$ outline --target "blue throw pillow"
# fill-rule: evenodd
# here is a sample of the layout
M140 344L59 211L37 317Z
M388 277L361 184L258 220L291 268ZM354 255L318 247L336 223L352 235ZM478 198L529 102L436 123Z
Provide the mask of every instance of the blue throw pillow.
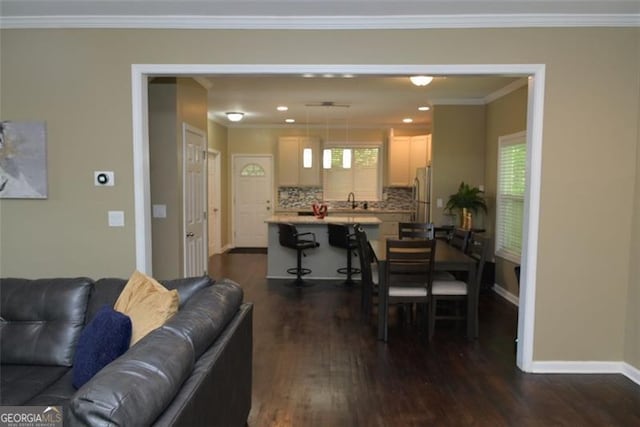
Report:
M92 321L86 326L80 335L73 361L72 383L75 388L79 388L91 379L101 369L127 351L131 340L132 326L130 318L126 315L115 310L108 305L104 305L96 314Z

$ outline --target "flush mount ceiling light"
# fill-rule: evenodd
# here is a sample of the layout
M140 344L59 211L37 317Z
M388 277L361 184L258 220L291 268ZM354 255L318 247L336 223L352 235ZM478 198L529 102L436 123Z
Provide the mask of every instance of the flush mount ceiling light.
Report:
M429 111L430 109L430 107L428 106L422 106L418 107L418 110L421 111Z
M412 123L413 121L413 119L411 118L405 118L401 121L403 121L403 123Z
M277 111L288 111L288 107L283 105L279 105L281 106L277 106Z
M243 119L244 113L240 112L227 112L225 113L228 119L229 120L233 122L237 122Z
M289 118L288 118L284 120L286 121L284 122L289 123L295 123L295 119Z
M415 85L418 86L425 86L429 84L430 84L434 77L430 76L420 75L418 76L413 76L409 77L411 82Z

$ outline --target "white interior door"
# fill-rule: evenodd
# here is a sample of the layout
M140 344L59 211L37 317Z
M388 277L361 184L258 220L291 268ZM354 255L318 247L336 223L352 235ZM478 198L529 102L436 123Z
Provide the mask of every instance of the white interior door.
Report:
M207 226L206 215L207 198L206 191L206 133L183 122L183 199L184 221L184 277L199 276L207 273L207 235L206 230Z
M209 150L208 155L207 167L208 183L208 233L209 231L208 240L209 244L208 251L209 255L220 253L222 249L221 222L220 214L221 202L221 172L220 153L214 150Z
M272 156L245 156L234 156L233 163L234 191L234 243L236 247L266 247L268 239L266 219L272 215L272 190L273 186L272 173Z

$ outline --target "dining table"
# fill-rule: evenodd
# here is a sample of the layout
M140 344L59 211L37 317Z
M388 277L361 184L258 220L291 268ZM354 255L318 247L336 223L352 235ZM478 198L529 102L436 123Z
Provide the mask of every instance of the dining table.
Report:
M466 276L468 297L467 302L467 339L476 339L478 335L478 301L479 291L476 281L476 260L458 249L451 246L444 240L436 239L434 271L460 272ZM377 239L368 241L377 259L379 274L378 319L378 339L387 342L387 332L384 326L386 313L384 307L388 307L388 287L386 271L386 239Z

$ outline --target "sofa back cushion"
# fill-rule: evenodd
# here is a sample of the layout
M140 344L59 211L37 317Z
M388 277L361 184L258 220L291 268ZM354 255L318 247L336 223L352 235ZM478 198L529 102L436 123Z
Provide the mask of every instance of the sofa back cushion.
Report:
M3 364L21 364L71 366L76 343L84 325L87 306L93 282L90 278L63 278L31 280L27 279L6 278L0 280L0 359Z
M162 328L173 330L176 334L184 336L192 344L196 359L207 349L208 349L236 314L243 300L243 290L239 285L227 278L210 287L197 293L196 297L186 302L183 308L173 317L166 322Z

